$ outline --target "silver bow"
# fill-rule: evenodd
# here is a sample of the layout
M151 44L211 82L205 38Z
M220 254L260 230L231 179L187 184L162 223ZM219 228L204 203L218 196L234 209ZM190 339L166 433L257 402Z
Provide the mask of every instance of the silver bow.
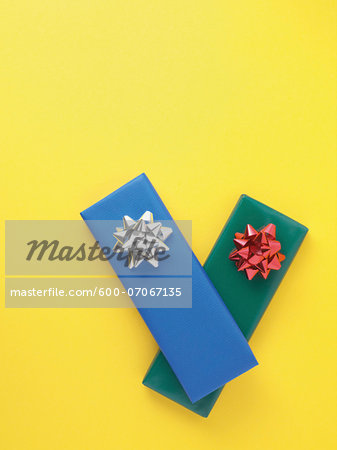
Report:
M113 251L120 253L128 251L128 267L131 269L138 266L145 260L155 267L158 267L158 252L166 251L170 248L163 242L172 234L172 229L168 227L164 227L160 222L153 222L153 214L149 211L147 211L136 221L128 216L123 216L123 228L116 227L116 232L112 235L118 240Z

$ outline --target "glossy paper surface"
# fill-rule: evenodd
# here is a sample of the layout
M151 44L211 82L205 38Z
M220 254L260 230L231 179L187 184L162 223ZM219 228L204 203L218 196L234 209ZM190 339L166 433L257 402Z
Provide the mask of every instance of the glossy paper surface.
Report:
M308 231L306 227L269 207L245 195L242 195L229 218L204 265L205 270L246 338L250 338L291 263L305 236ZM228 257L233 248L233 237L238 230L244 230L248 222L256 229L260 229L270 223L275 224L278 238L282 243L282 252L286 257L279 271L273 271L266 280L259 276L249 280L242 274ZM162 394L198 414L207 417L221 392L221 387L192 405L183 389L163 355L159 352L152 363L143 381L144 385Z

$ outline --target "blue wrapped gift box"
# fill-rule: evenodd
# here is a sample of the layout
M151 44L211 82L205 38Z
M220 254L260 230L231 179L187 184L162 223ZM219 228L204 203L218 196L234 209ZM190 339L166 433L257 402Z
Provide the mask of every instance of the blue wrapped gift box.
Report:
M155 279L158 285L158 277L162 277L163 285L167 285L170 278L177 284L180 272L185 277L191 276L192 292L192 307L172 308L139 307L138 310L191 401L195 402L255 366L257 362L246 340L202 267L188 245L178 228L174 225L172 237L169 242L171 259L162 261L157 269L144 262L138 267L128 271L126 276L124 261L112 258L108 261L119 276L126 290L131 286L135 286L134 278L142 279L143 285L150 289ZM145 174L142 174L81 213L100 246L113 246L114 241L113 234L115 230L105 226L99 226L97 221L119 220L121 226L123 216L127 215L137 220L147 210L153 213L155 221L173 220L171 216ZM182 264L178 275L174 270L174 255L179 255L179 259L191 258L191 264ZM131 297L136 306L139 301L135 296Z

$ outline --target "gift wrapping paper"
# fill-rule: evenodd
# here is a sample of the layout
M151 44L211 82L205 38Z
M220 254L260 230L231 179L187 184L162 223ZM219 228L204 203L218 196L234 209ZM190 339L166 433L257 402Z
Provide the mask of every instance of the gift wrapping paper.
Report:
M246 195L242 195L236 205L214 246L204 265L205 270L246 338L250 338L296 254L308 230L306 227L275 210L257 201ZM272 222L276 227L276 235L282 246L282 251L286 256L279 271L271 271L267 279L256 277L252 280L246 279L244 273L238 271L234 263L227 258L234 246L233 239L236 232L245 229L247 223L253 224L254 228L259 229ZM218 389L195 403L191 403L162 353L158 351L143 381L144 385L179 403L194 412L204 417L208 416L223 388Z
M176 253L182 258L191 256L192 294L192 308L139 308L140 313L178 378L192 403L207 395L215 389L253 367L257 364L247 342L216 290L180 232L173 224L173 233L167 241L170 245L170 258L160 263L158 269L144 262L138 267L131 270L115 258L108 260L117 274L122 273L122 282L126 289L133 285L131 277L143 277L144 286L150 290L156 278L161 275L170 274L169 270L176 266L174 258ZM113 230L104 221L121 218L125 215L136 218L140 217L147 210L151 211L156 221L173 219L144 173L81 213L95 237L101 246L112 246L113 239ZM133 295L132 300L137 304L138 299ZM163 281L167 283L166 276Z

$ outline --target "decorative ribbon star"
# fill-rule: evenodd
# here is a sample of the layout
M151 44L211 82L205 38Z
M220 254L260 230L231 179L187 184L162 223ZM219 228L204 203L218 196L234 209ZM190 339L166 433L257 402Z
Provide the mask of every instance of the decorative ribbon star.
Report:
M235 233L234 243L237 248L231 252L229 256L230 260L235 261L238 271L245 271L247 277L250 281L258 273L266 280L271 270L279 270L281 267L281 263L286 257L278 251L281 249L281 243L276 240L276 228L274 224L269 224L259 231L256 231L249 223L246 227L245 233Z
M117 241L113 251L121 253L127 250L128 254L128 267L131 269L138 266L145 260L155 267L158 267L158 253L169 250L169 247L163 242L172 234L172 229L168 227L164 227L160 222L153 222L153 214L149 211L147 211L136 221L128 216L123 216L123 228L116 227L116 232L113 234Z

